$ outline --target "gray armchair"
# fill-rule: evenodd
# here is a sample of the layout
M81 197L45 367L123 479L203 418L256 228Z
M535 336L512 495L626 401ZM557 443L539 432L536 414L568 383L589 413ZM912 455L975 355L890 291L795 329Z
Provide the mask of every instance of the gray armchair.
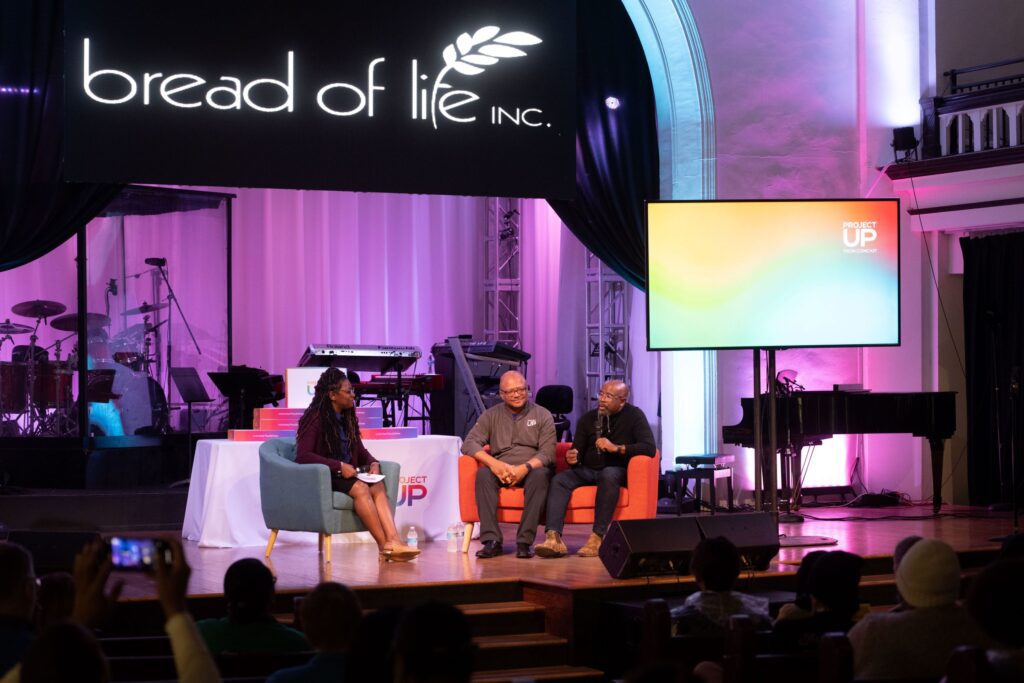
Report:
M334 534L367 530L355 513L353 500L349 495L331 490L331 473L326 466L318 464L295 464L296 447L294 438L275 438L265 442L259 447L260 465L260 490L262 510L266 526L271 532L265 554L269 558L279 530L315 532L319 534L319 548L327 563L331 561L330 535ZM381 471L385 476L384 482L392 513L396 508L400 467L399 463L380 461Z

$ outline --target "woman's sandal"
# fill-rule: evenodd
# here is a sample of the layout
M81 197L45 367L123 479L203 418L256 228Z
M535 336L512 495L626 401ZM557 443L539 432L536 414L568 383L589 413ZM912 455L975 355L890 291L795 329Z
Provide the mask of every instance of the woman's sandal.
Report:
M397 544L391 548L385 547L380 553L380 558L386 562L406 562L414 559L422 552L417 548L406 546L401 544Z

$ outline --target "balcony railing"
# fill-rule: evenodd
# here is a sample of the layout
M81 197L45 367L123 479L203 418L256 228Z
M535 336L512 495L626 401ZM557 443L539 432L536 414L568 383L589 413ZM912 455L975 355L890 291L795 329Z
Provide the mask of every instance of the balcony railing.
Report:
M922 157L926 159L1018 147L1024 143L1024 74L1004 75L964 84L959 80L964 74L989 72L1018 64L1024 68L1023 58L946 71L944 75L950 80L949 96L923 99L923 140Z

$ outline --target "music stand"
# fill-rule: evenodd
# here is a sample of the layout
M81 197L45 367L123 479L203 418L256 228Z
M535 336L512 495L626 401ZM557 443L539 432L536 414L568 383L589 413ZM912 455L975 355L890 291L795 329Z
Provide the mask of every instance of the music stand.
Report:
M246 410L247 406L254 404L267 394L268 377L254 372L211 372L207 374L223 395L229 399L229 428L238 429L252 428L252 417L251 410Z
M187 405L187 448L190 473L193 463L192 424L192 408L194 403L206 403L214 401L208 394L195 367L170 367L171 378L181 398Z

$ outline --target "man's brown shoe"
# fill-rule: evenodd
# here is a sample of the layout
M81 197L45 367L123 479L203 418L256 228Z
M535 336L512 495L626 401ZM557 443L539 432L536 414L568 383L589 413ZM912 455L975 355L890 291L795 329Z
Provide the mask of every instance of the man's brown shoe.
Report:
M546 531L545 540L544 542L535 546L534 552L538 557L545 558L554 558L563 557L568 554L568 548L562 540L559 532L555 531Z
M587 540L586 544L579 549L576 554L580 557L594 557L598 556L599 550L602 540L601 536L592 532Z

